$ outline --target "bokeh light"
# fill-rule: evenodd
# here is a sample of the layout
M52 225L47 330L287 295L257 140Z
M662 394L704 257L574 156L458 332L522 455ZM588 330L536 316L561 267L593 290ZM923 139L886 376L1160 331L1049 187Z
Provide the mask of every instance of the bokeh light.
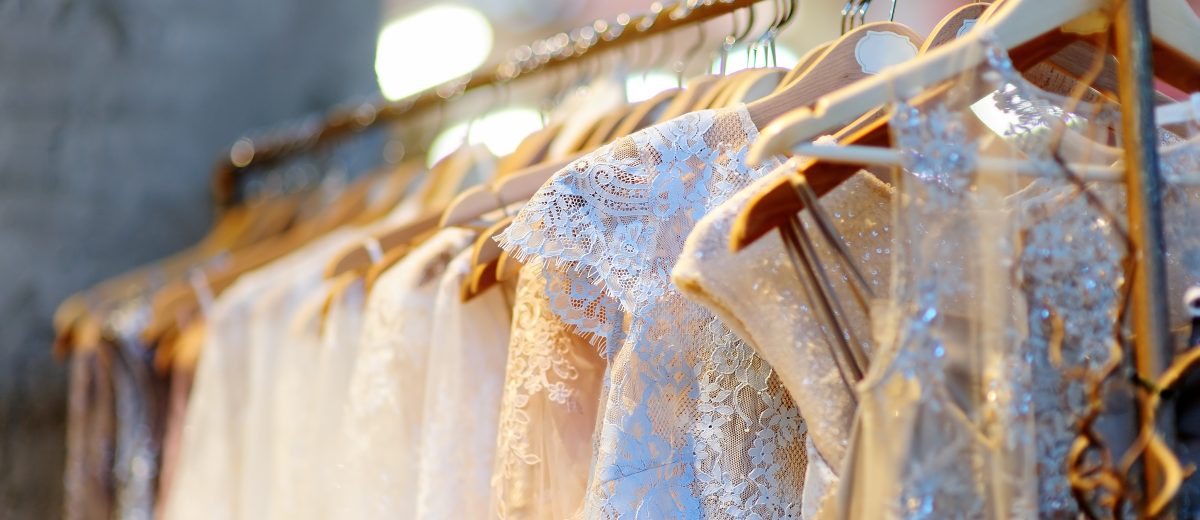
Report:
M427 163L430 167L463 144L469 127L470 133L468 143L485 145L493 155L500 156L513 152L524 138L543 126L540 113L534 109L522 107L515 107L493 112L471 123L465 122L454 125L441 132L433 141L427 155Z
M376 51L375 68L378 82L384 95L391 100L400 99L472 72L488 58L494 44L492 26L478 10L452 5L438 5L417 12L388 23L380 33Z

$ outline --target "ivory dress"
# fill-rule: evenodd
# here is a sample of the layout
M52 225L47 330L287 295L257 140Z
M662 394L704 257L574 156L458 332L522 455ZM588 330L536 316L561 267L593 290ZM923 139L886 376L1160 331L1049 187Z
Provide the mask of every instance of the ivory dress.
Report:
M452 257L470 244L474 233L460 229L444 229L416 248L378 279L367 300L360 344L349 386L344 432L346 477L339 491L339 517L364 519L379 518L411 518L416 512L417 482L425 397L425 386L438 282Z
M493 287L470 301L463 302L460 295L462 285L470 271L473 249L469 247L455 255L438 283L432 322L433 326L427 363L420 440L416 519L487 518L490 479L496 452L496 440L509 339L510 309L504 286Z

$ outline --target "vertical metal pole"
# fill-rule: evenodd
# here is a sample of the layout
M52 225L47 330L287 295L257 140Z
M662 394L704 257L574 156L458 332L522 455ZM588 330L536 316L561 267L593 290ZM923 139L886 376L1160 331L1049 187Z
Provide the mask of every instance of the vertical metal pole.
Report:
M1154 120L1152 46L1147 0L1116 0L1118 6L1115 23L1115 33L1124 142L1129 227L1137 266L1133 282L1134 360L1137 371L1143 381L1153 381L1163 372L1172 359L1173 349L1169 328L1162 207L1156 127ZM1174 447L1174 418L1169 405L1158 409L1158 432ZM1161 489L1160 469L1152 459L1144 465L1145 489ZM1147 390L1139 388L1137 392L1139 408L1144 414Z

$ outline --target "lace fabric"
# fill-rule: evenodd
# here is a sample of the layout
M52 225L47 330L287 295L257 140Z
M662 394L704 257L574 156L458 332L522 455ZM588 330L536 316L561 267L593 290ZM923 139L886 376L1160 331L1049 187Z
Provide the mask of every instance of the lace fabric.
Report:
M416 519L488 518L489 487L497 448L496 442L504 381L511 316L503 287L494 287L466 303L461 300L460 289L471 269L473 249L467 248L450 262L438 285L430 342L432 346L428 356L419 462Z
M769 234L737 254L729 250L728 241L735 218L756 194L762 192L781 176L792 174L783 168L749 186L701 220L689 238L683 255L673 271L673 280L684 294L712 310L771 364L797 404L807 426L809 442L816 448L808 452L809 466L823 465L830 470L819 473L822 483L805 478L805 510L815 513L824 496L810 488L833 488L847 448L855 407L854 391L840 376L829 327L816 312L778 234ZM890 188L867 172L860 172L820 199L850 253L876 294L886 294L892 250ZM856 305L850 276L828 243L817 240L818 253L855 332L864 342L863 349L870 353L870 322ZM805 229L814 237L819 233L807 211L800 218Z
M349 385L344 433L346 476L340 491L338 517L367 519L374 518L412 517L416 511L417 470L424 410L426 377L431 341L433 315L439 280L451 258L470 243L474 233L459 229L444 229L425 242L380 277L367 300L359 350Z
M582 506L593 449L593 438L605 370L604 359L551 310L547 286L554 283L547 278L562 279L558 273L544 272L542 264L535 262L521 267L512 313L512 327L499 421L496 462L491 481L491 513L500 518L515 519L564 519L576 514Z
M697 220L778 163L751 168L743 160L757 132L743 106L736 109L696 112L643 130L597 150L556 174L529 202L499 240L518 259L538 258L569 278L572 294L550 291L551 307L567 324L579 325L580 309L603 310L582 315L594 319L585 329L602 337L609 362L597 435L596 454L583 509L584 517L694 517L727 518L799 516L805 469L804 427L794 404L769 366L707 309L685 300L668 278ZM613 298L629 324L622 327L604 298Z

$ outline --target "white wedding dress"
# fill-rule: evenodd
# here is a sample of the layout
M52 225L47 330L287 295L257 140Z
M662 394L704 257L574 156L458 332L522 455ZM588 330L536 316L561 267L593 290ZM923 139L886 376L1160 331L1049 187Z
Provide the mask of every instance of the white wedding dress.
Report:
M344 428L346 479L338 484L338 517L363 519L382 518L412 518L416 512L417 482L425 399L425 386L438 282L452 257L471 243L474 233L466 230L450 228L442 230L416 248L378 279L367 300L358 351L349 387Z

